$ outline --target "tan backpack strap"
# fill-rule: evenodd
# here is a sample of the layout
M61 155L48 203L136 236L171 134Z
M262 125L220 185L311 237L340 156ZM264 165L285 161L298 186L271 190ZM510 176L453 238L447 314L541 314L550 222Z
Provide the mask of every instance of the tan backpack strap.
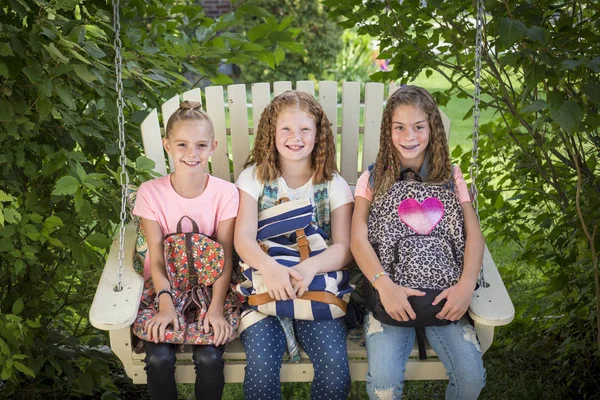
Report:
M310 254L310 245L305 233L304 229L300 229L296 230L296 241L298 245L300 256L300 258L301 262L309 258Z
M345 312L348 304L333 294L328 292L314 291L307 291L301 296L297 298L300 299L314 301L329 304L335 305ZM251 306L260 306L277 300L268 295L270 293L262 293L248 296L248 304Z

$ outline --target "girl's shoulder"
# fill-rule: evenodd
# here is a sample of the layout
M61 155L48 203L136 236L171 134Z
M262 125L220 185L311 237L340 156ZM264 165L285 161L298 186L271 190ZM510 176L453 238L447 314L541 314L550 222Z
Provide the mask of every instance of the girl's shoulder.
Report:
M146 192L152 192L157 190L161 191L165 189L170 187L170 175L168 174L163 176L146 181L140 184L138 190L138 194Z
M212 187L213 188L230 192L231 191L237 191L236 186L235 184L225 180L221 178L210 175L210 183Z

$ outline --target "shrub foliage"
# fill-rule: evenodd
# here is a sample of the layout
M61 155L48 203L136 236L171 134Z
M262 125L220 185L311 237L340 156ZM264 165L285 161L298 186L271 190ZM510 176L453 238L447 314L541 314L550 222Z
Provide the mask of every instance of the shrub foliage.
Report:
M600 154L600 15L597 2L544 0L520 1L484 0L486 10L483 41L482 108L495 110L495 117L481 126L479 180L481 216L490 238L514 241L522 246L518 268L502 271L516 304L517 318L509 329L510 339L505 342L532 351L547 360L550 371L572 385L578 395L594 393L600 383L600 317L597 253L600 248L600 168L598 161ZM471 97L475 70L475 1L410 0L400 1L350 0L342 2L326 0L334 15L344 18L343 27L359 26L359 32L380 38L380 58L388 59L393 71L373 74L373 79L408 83L422 72L429 76L435 71L447 78L449 89L434 94L440 104L446 104L450 96ZM470 153L463 153L462 164L468 171ZM473 108L465 110L465 118L471 118ZM529 301L520 301L524 290ZM458 149L453 156L460 156L463 149Z
M116 230L120 207L117 116L115 88L112 7L108 1L52 0L11 0L0 6L0 358L0 397L28 399L88 395L104 392L106 399L119 392L114 383L120 377L111 369L112 359L102 351L106 336L89 325L87 315L108 247ZM233 11L215 19L207 18L195 1L130 0L121 2L121 28L126 125L128 170L135 179L147 177L152 163L140 155L139 123L151 108L182 90L183 84L194 85L183 76L189 72L217 83L227 83L232 80L217 72L219 64L246 58L263 59L291 37L288 24L275 26L283 39L250 37L232 32L252 16L264 15L266 11L244 1L234 3Z

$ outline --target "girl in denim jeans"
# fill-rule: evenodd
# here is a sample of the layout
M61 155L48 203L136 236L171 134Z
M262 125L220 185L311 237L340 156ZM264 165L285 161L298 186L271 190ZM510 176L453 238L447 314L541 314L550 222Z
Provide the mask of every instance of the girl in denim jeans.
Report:
M337 174L334 137L328 120L323 110L313 97L305 93L288 91L273 99L261 115L254 147L243 171L236 182L240 195L240 207L235 229L234 245L243 260L261 272L271 297L278 300L294 299L304 293L317 273L337 271L351 261L349 246L353 196L347 183ZM258 214L268 196L293 200L311 199L314 205L315 221L326 221L321 228L331 232L331 242L326 250L291 267L281 265L263 251L256 241ZM244 396L246 400L281 399L280 372L287 339L293 339L277 317L265 315L257 311L248 310L242 314L240 338L245 348L247 359L244 383ZM311 389L311 399L335 400L348 398L350 379L346 345L346 330L343 318L328 320L292 320L296 338L313 363L315 374Z
M424 327L426 338L446 368L449 380L445 399L476 399L485 384L485 375L480 348L473 327L465 315L475 289L484 249L484 240L462 175L458 167L452 166L441 117L434 99L426 90L413 86L402 86L389 99L382 118L379 153L374 167L370 167L359 179L356 189L356 205L352 220L351 250L361 270L379 295L381 303L391 319L398 321L414 320L416 315L409 302L409 297L426 295L419 288L427 287L427 280L436 280L446 283L431 305L446 301L436 318L454 322L441 326ZM414 327L398 326L380 322L370 313L366 317L365 331L369 368L367 379L367 391L371 399L401 399L406 363L414 345L416 332ZM414 252L416 257L437 257L437 248L411 245L399 249L396 243L396 255L391 262L372 247L374 236L388 237L387 246L397 239L389 239L390 230L404 229L418 241L424 236L455 235L464 252L464 262L456 262L448 277L426 269L422 264L405 266L398 272L399 259L407 259L407 253ZM444 195L458 217L452 220L454 229L448 229L442 234L434 230L442 217L445 207L439 199L431 197L417 202L409 187L397 183L410 168L423 184L453 187L455 197L448 191ZM375 221L369 216L391 194L402 194L389 202L389 212L379 213L384 221ZM419 283L424 286L408 285L410 281ZM407 192L399 193L406 188Z

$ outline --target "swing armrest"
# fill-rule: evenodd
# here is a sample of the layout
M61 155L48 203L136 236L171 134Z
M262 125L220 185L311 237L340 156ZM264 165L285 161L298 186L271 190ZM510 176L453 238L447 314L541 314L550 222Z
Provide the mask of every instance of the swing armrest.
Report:
M482 285L474 292L469 311L469 314L475 322L487 326L501 326L509 324L513 319L515 314L515 310L509 295L507 291L496 266L486 245L484 253L483 266L484 279L489 286L484 288Z
M134 223L130 222L125 228L124 256L123 263L122 291L116 292L119 264L118 256L119 250L119 236L113 242L89 312L90 323L95 327L102 330L116 330L130 326L136 318L144 283L143 278L134 270L133 263L134 254L137 237L137 231Z

